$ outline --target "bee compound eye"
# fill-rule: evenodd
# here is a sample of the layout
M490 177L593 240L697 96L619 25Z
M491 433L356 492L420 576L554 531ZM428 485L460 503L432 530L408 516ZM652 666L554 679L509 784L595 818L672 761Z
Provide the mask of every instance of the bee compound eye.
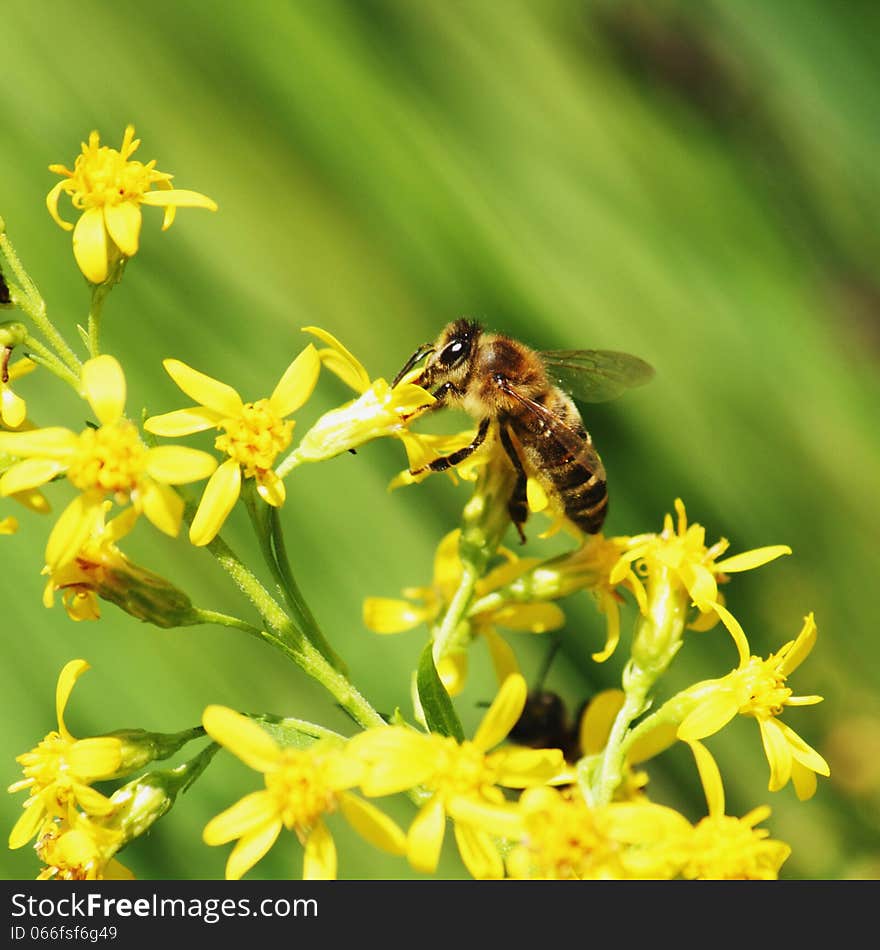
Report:
M467 352L467 347L465 342L461 340L456 340L445 347L440 354L438 358L438 362L445 367L450 367L461 360Z

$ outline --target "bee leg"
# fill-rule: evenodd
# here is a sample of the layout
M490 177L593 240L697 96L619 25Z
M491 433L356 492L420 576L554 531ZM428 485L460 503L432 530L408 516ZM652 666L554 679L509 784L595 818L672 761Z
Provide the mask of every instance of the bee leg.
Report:
M451 382L447 381L437 388L432 394L436 400L430 407L431 411L444 405L450 396L454 395L461 396L460 390Z
M410 474L417 475L429 470L433 472L442 472L460 463L470 456L483 442L489 427L491 418L487 417L481 421L476 435L471 443L445 456L438 457L426 465L416 470L411 470Z
M512 521L519 535L521 543L526 543L526 537L522 526L528 518L527 491L527 474L506 425L500 425L500 436L502 444L516 472L517 479L508 502L508 510Z

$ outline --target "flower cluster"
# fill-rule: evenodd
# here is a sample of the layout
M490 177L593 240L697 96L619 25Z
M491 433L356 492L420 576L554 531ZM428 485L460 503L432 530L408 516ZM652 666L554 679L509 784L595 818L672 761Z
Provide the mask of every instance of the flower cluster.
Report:
M453 845L463 867L474 879L770 879L778 877L792 849L763 826L771 810L760 804L741 817L727 816L721 770L707 742L740 716L756 720L773 794L791 784L798 799L809 800L830 770L825 758L787 722L790 708L815 705L821 696L795 694L789 681L818 642L815 617L808 613L797 636L766 657L756 654L725 593L733 575L765 566L792 550L781 543L729 556L726 538L709 544L704 526L690 522L680 498L658 532L588 537L568 520L558 492L511 449L510 435L497 419L479 418L477 429L449 434L418 432L417 420L442 405L451 382L429 391L432 370L417 366L444 345L420 347L393 382L374 376L333 334L315 325L291 362L268 370L275 386L250 402L237 389L169 353L163 368L190 403L156 412L129 413L126 374L118 357L102 351L101 309L140 246L142 206L162 206L166 230L180 207L218 208L212 198L171 186L172 175L132 158L140 144L129 125L118 150L103 145L94 131L72 166L50 165L61 177L46 197L50 214L72 237L75 262L90 284L91 303L80 356L48 318L46 306L0 225L0 307L19 309L28 322L0 322L0 496L43 516L57 499L60 512L45 537L43 604L60 602L72 621L99 621L107 602L153 627L217 624L257 637L320 684L358 727L344 736L318 724L210 704L197 725L169 734L128 729L77 739L64 722L73 686L90 665L74 659L62 668L55 693L57 728L16 759L23 774L8 790L27 794L8 839L11 849L34 843L44 880L131 878L117 856L166 814L222 748L262 775L263 784L209 820L201 835L207 846L231 845L225 875L236 880L249 873L287 830L297 838L303 859L290 868L308 879L335 879L344 867L333 834L340 815L366 844L401 859L402 873L432 875ZM437 470L470 488L458 525L439 540L429 583L364 600L362 621L370 631L387 636L425 625L429 639L400 692L413 706L384 716L362 695L298 586L288 555L282 518L288 480L301 465L324 463L383 437L402 446L408 465L388 486L416 485ZM588 594L605 628L582 660L603 663L625 651L620 685L590 695L577 724L531 733L525 728L530 694L510 631L566 637L566 598ZM196 605L176 583L131 559L123 549L135 531L154 528L191 553L213 557L248 610L240 616ZM651 798L653 761L678 742L691 751L707 814L695 822ZM717 627L732 638L736 664L726 674L668 691L664 675L689 640ZM459 718L473 645L487 646L498 690L470 739ZM39 424L20 391L40 384L48 372L70 387L77 425ZM560 553L517 556L503 542L530 511L551 521L537 542L564 528L575 543ZM352 390L354 396L303 426L300 417L327 370ZM260 563L255 569L229 548L222 531L239 504L248 514ZM374 799L408 798L411 814L404 828ZM173 769L154 767L195 740L204 740L201 750ZM63 194L80 215L75 225L62 219L57 208ZM18 518L2 513L0 535L18 532Z

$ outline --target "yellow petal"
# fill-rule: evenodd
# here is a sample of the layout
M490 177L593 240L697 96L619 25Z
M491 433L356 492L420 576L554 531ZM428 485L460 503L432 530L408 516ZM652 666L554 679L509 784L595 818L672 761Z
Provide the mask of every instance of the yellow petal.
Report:
M65 190L69 183L69 179L65 178L55 184L47 195L46 200L47 208L50 214L57 224L65 230L69 231L73 229L73 225L59 217L57 208L58 202L61 192Z
M89 494L80 494L73 499L61 515L52 530L48 539L45 555L46 565L54 571L74 558L89 536L95 522L96 512L100 511L101 499Z
M277 508L282 506L286 497L286 491L284 483L273 470L267 470L259 473L256 477L256 486L258 495L268 504Z
M780 675L786 677L801 664L814 647L817 639L817 630L813 613L809 613L804 619L804 624L790 651L786 655L779 668Z
M100 736L78 740L67 752L67 762L73 772L86 782L90 782L111 777L119 770L122 760L122 745L119 739L109 736Z
M749 570L759 567L781 556L791 554L793 549L786 545L773 545L759 548L739 554L715 563L716 570L726 573L731 573Z
M441 797L435 794L421 809L411 825L407 837L407 851L409 862L414 869L429 874L435 871L439 862L445 832L446 816Z
M564 769L565 763L562 751L558 749L535 749L516 747L509 747L491 756L493 768L496 769L498 784L511 788L524 788L532 785L549 783Z
M725 813L725 797L720 772L714 758L706 747L698 741L694 741L689 744L696 761L697 766L707 803L709 817L722 817Z
M162 446L149 449L146 460L146 469L149 475L161 482L172 485L183 484L207 478L216 470L217 462L215 458L203 451L183 446Z
M321 350L319 354L322 362L327 368L358 393L364 393L370 386L370 377L363 366L348 349L343 346L335 336L320 328L314 326L302 327L303 332L312 334L328 345L330 349Z
M257 771L266 772L277 767L281 753L279 748L271 736L252 720L226 707L215 705L206 707L201 722L211 738L224 746L249 766Z
M791 750L780 728L780 724L774 719L758 719L763 745L770 769L770 776L768 784L768 790L777 791L786 785L791 775L792 763Z
M331 835L323 821L319 821L312 830L306 842L303 864L303 880L335 880L337 875L337 855L335 845Z
M220 414L224 418L238 416L243 406L241 398L234 388L192 368L181 361L174 359L164 359L163 365L170 376L183 392L202 405Z
M167 437L180 437L209 429L216 426L223 418L221 413L202 407L194 407L187 409L182 409L151 417L144 422L144 430L157 435Z
M38 797L33 799L16 822L9 835L8 843L9 849L17 849L28 843L40 830L45 814L45 809L42 799Z
M197 546L208 545L216 536L240 496L241 476L239 464L231 459L219 466L208 482L189 532L190 542Z
M521 809L512 803L496 804L472 796L456 795L449 802L449 815L455 822L472 826L498 838L517 839L521 837L523 832L523 821ZM550 791L545 785L540 787Z
M108 273L107 239L103 213L101 207L93 207L83 212L76 224L73 234L73 252L80 270L88 280L95 284L103 283Z
M584 755L596 754L604 749L611 731L612 725L624 702L624 691L617 689L605 689L591 698L581 719L579 730L580 747Z
M788 744L793 758L807 768L824 776L830 775L830 767L824 758L806 742L790 727L779 720L774 720Z
M62 736L68 739L72 738L65 725L63 715L73 687L78 678L90 668L90 664L83 659L76 659L68 662L63 668L59 676L56 688L56 714L58 725L58 729Z
M466 682L468 667L468 652L465 648L448 653L435 662L437 673L446 692L452 697L459 695L464 688Z
M227 880L238 880L260 860L270 849L277 839L282 827L281 819L274 819L241 838L231 853L228 859L225 872Z
M320 372L321 362L314 344L309 345L296 357L287 369L270 397L270 406L282 418L299 409L312 394Z
M0 520L0 535L10 535L16 533L19 527L17 519L10 516Z
M218 209L216 202L204 195L193 190L181 189L148 191L141 197L141 203L145 205L163 207L172 206L176 208L183 207L201 208L213 211Z
M516 631L525 631L535 633L542 633L562 627L566 621L565 614L558 605L551 603L518 603L507 605L493 613L491 617L492 621L499 626Z
M146 483L140 500L143 512L153 525L170 537L176 537L179 531L183 515L184 503L180 495L172 488L151 480Z
M7 387L3 386L0 395L0 418L5 426L15 429L25 421L27 410L26 404L24 400Z
M62 460L69 459L78 446L78 436L64 427L48 427L46 428L16 432L0 432L0 453L14 457L23 458L32 456Z
M123 415L126 397L126 384L122 367L113 356L106 354L87 361L82 368L81 385L82 393L103 426L117 422Z
M725 626L731 634L734 640L739 655L740 667L746 666L750 656L750 648L744 632L741 626L734 616L723 606L719 603L716 603L711 606L718 614Z
M528 688L525 680L520 674L513 674L506 679L483 719L472 741L478 749L485 751L500 743L508 734L518 720L525 706L528 693Z
M106 816L113 812L116 807L115 803L88 785L81 783L74 783L73 788L75 798L80 807L90 815L99 816Z
M410 630L433 616L433 611L426 611L424 607L418 607L408 601L388 598L374 597L365 598L363 606L363 622L368 629L378 634L392 634Z
M276 806L271 796L265 789L247 795L209 821L203 831L203 841L210 846L220 845L252 833L277 819Z
M488 647L496 679L499 684L505 682L509 676L520 672L519 666L515 653L506 640L492 630L486 630L483 635Z
M813 797L817 788L817 782L816 773L811 769L804 766L796 760L792 764L792 780L797 796L800 801L806 801Z
M731 690L720 687L697 705L695 709L685 717L678 729L678 737L686 742L692 742L715 734L736 716L741 705L739 697Z
M11 466L0 479L0 493L6 496L28 491L49 482L66 468L66 463L55 459L37 458L31 458Z
M382 796L410 789L424 781L436 768L435 747L428 736L407 728L395 726L383 726L367 730L354 736L348 743L348 752L363 761L367 769L360 783L363 792L370 797Z
M339 796L339 807L349 824L368 842L379 849L392 854L401 855L406 854L406 837L394 821L370 803L355 795L344 793Z
M465 865L473 877L478 880L501 880L504 876L504 866L503 861L491 837L482 830L457 823L454 826L454 833L460 854Z
M548 497L544 489L536 479L529 477L527 480L527 501L529 510L536 513L543 511L548 507L549 501Z
M130 257L137 253L138 248L142 217L140 209L134 202L125 201L115 205L104 205L104 219L108 233L123 255Z

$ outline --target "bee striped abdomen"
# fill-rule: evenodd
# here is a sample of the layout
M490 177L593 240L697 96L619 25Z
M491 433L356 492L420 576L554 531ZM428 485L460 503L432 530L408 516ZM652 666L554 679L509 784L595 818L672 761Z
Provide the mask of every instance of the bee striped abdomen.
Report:
M601 529L607 510L608 497L604 471L594 465L595 455L587 450L588 444L585 440L584 451L574 458L567 453L560 453L559 461L555 463L548 452L544 453L544 475L551 482L563 505L567 517L586 533L596 533Z

